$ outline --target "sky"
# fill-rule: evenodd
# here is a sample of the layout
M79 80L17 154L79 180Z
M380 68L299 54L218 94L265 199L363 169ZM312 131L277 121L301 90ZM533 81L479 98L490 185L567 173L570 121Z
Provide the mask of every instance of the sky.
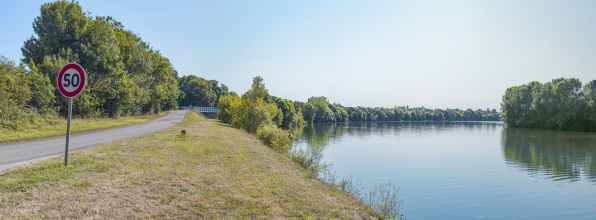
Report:
M292 100L305 101L312 96L326 96L331 103L339 103L345 106L387 107L402 106L434 108L487 109L500 109L501 99L507 88L535 81L544 83L560 77L580 79L584 84L596 78L596 1L379 1L175 1L90 1L78 1L84 10L95 16L111 16L135 33L170 60L180 76L195 75L209 80L214 79L228 86L230 90L242 94L250 88L254 76L261 75L271 95ZM0 54L17 62L22 58L21 48L24 41L34 35L32 22L40 13L39 8L45 1L0 1Z

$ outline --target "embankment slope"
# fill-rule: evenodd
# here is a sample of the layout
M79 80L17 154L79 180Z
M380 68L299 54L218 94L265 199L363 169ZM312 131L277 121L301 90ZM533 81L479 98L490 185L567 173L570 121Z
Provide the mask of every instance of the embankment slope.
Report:
M371 219L364 205L320 180L308 178L304 169L283 155L262 144L253 136L215 120L207 120L194 113L188 112L182 124L161 131L135 138L103 145L73 153L69 157L72 163L67 167L62 166L63 158L59 157L18 168L0 174L0 219L28 218L111 218L121 219L144 218L165 218L170 219L193 218L209 219L236 218L282 219L311 218ZM181 129L187 130L187 136L180 136Z

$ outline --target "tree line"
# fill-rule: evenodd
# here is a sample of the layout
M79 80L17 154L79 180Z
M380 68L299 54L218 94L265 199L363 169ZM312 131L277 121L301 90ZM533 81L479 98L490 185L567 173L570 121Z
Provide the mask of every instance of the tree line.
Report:
M308 98L307 102L294 101L283 99L266 94L265 102L277 104L283 113L282 126L294 125L308 123L342 122L373 121L423 121L427 120L438 121L500 121L500 113L495 109L481 109L475 110L469 109L465 110L455 109L428 109L423 106L412 108L408 106L391 108L377 107L373 108L369 107L345 107L340 104L330 103L325 96L315 96Z
M384 108L382 107L373 108L367 107L347 107L346 109L348 112L350 121L429 121L500 121L500 113L493 109L491 110L487 108L486 110L480 109L475 110L469 109L465 110L455 109L428 109L423 106L411 108L407 107Z
M278 126L289 126L312 123L359 121L422 121L426 120L441 121L500 121L500 113L496 109L476 110L469 109L465 111L458 109L428 109L424 107L408 108L410 106L390 108L345 107L340 104L330 103L325 96L315 96L308 98L307 102L294 101L277 97L269 94L265 88L262 77L258 76L253 79L252 88L241 96L233 92L223 95L219 100L219 109L218 118L235 127L244 129L250 133L257 133L262 123Z
M534 81L527 84L508 88L502 98L502 116L508 126L545 129L577 131L596 131L596 80L593 80L583 86L581 81L575 78L558 78L544 84Z

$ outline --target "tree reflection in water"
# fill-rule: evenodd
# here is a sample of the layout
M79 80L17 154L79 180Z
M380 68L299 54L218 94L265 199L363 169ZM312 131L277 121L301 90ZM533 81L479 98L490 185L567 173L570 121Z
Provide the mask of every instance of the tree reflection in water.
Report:
M567 180L570 181L578 181L583 177L592 182L596 182L596 133L590 132L574 132L545 130L504 127L502 135L502 142L503 154L508 165L521 168L532 173L540 173L550 176L555 181Z

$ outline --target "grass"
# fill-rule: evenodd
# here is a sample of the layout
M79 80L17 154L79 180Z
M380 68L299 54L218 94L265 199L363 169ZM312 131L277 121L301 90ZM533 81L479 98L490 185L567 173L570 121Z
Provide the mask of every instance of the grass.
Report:
M294 161L300 165L308 171L308 177L313 178L318 176L322 172L326 171L330 168L331 164L327 164L321 161L323 156L322 152L324 149L322 144L316 144L312 145L308 145L305 149L300 148L296 148L289 150L286 154L290 159Z
M331 172L329 168L323 171L323 180L345 193L357 199L362 201L367 205L366 212L373 216L381 218L392 219L407 220L407 217L402 214L401 213L402 202L397 195L399 188L392 184L390 179L388 183L380 183L362 197L363 188L362 185L362 180L353 180L352 176L346 178L344 177L341 181L337 181L337 175Z
M86 118L88 119L74 118L71 121L71 135L95 131L120 127L147 122L165 115L167 112L162 112L158 114L129 117L121 117L117 119L105 117L97 118ZM67 120L61 117L55 124L43 124L35 126L31 126L31 128L19 131L3 129L0 129L0 144L4 144L42 139L48 138L66 136Z
M282 154L256 141L256 137L215 120L207 120L196 114L188 111L183 122L178 125L155 133L75 152L70 155L71 161L70 166L63 166L63 158L57 157L0 173L0 219L45 219L68 218L79 219L90 218L113 219L288 219L373 219L377 214L370 212L363 202L359 201L321 180L309 177L309 172ZM180 135L180 130L186 130L186 136Z
M400 213L403 200L400 200L397 196L397 192L399 191L399 187L393 186L390 180L389 183L380 183L365 196L366 204L372 209L367 211L374 213L377 213L385 217L393 219L408 219Z

